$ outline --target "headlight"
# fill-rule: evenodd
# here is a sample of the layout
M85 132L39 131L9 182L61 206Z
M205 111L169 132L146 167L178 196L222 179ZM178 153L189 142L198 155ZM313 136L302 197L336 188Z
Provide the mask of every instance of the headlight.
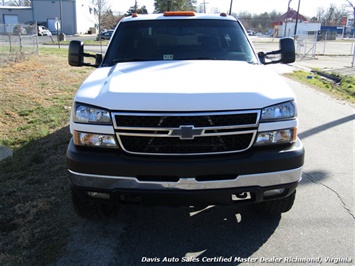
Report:
M75 122L88 123L107 124L111 124L111 120L110 113L106 110L91 106L77 103L75 105L73 117Z
M297 137L297 130L298 129L295 128L291 129L287 129L271 131L263 132L258 133L256 140L255 145L261 145L280 144L291 143L296 141Z
M86 146L96 147L109 148L118 148L115 137L112 135L99 134L80 132L74 131L74 137L73 135L74 143L75 145Z
M261 118L261 122L283 120L295 118L297 114L296 109L295 103L292 101L288 102L287 102L267 107L263 109L262 108Z

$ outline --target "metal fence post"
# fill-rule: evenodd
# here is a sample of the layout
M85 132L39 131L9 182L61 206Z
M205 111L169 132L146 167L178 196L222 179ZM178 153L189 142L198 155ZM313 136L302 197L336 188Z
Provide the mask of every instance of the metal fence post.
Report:
M327 38L328 29L325 34L324 42L323 51L323 55L325 55L325 51Z
M351 65L352 69L354 67L355 53L355 46L353 41L353 55Z

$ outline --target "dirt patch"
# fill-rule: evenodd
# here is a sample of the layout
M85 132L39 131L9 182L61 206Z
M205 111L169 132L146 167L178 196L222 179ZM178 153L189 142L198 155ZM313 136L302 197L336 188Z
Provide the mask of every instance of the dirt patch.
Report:
M71 136L68 129L69 116L72 102L75 92L84 79L92 72L93 68L81 68L75 71L67 64L66 53L65 49L62 53L56 54L49 52L28 58L28 60L3 67L0 73L1 90L0 99L0 145L5 145L13 149L13 157L0 162L0 261L0 265L39 264L48 264L65 242L69 234L69 229L76 221L77 217L72 210L68 183L65 156L66 148Z

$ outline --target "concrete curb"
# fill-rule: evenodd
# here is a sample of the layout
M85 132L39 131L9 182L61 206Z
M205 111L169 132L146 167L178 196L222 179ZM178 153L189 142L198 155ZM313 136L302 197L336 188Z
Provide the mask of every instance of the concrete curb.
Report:
M5 159L13 156L13 151L10 149L4 146L0 146L0 161L4 160Z

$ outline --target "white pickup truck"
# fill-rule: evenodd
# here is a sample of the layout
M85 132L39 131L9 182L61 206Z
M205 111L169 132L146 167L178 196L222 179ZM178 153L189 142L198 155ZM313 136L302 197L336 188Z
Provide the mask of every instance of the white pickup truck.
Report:
M296 188L301 178L304 159L304 149L297 135L298 124L295 95L283 80L264 65L271 63L292 63L295 59L294 41L290 38L280 39L280 50L256 53L240 21L223 13L216 15L197 14L193 12L165 12L164 14L140 15L135 14L122 20L117 26L104 56L85 53L83 42L71 41L69 48L69 65L74 66L93 66L98 67L81 85L75 97L71 116L70 129L73 136L67 150L67 158L73 202L76 212L81 216L89 218L105 216L113 213L121 203L168 205L217 205L253 203L259 211L268 214L279 214L290 210L295 198ZM95 57L95 63L84 62L84 57Z

